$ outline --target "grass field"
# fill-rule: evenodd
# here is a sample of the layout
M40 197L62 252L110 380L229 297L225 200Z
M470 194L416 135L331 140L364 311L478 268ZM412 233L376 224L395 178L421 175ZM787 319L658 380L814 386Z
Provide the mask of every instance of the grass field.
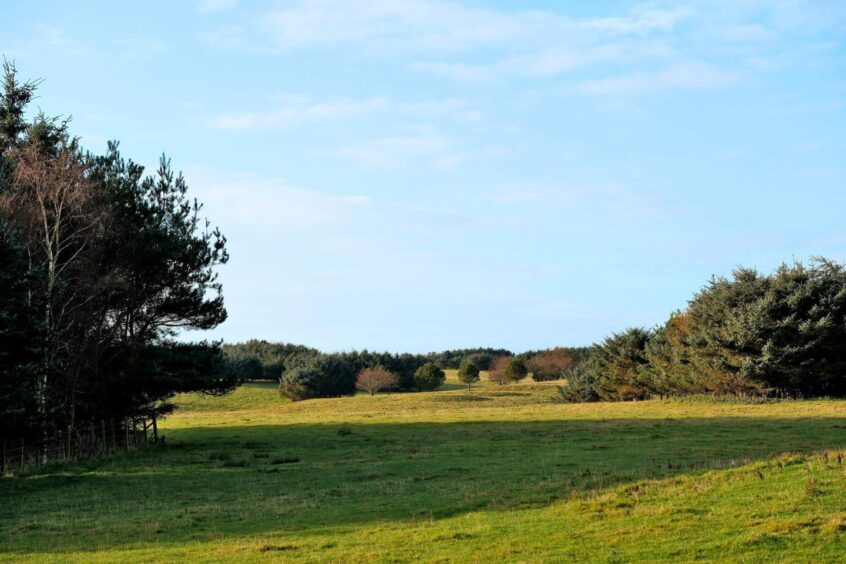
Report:
M564 560L614 561L649 560L838 561L846 556L846 461L846 401L807 401L749 405L700 401L654 401L637 403L564 405L551 402L554 388L536 383L498 387L486 383L469 393L451 381L442 392L367 396L291 403L279 398L273 385L250 384L223 398L180 397L181 410L162 424L167 446L101 461L0 480L0 561L261 561L301 559L311 561L523 561Z

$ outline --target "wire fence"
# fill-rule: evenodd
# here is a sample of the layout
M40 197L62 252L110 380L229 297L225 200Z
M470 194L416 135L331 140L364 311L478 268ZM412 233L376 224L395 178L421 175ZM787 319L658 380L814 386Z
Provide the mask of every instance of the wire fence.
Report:
M156 418L128 418L123 420L109 422L105 421L55 436L46 441L28 442L23 439L3 439L0 463L0 475L7 475L24 473L47 465L82 461L109 455L119 452L143 449L158 443L159 439Z

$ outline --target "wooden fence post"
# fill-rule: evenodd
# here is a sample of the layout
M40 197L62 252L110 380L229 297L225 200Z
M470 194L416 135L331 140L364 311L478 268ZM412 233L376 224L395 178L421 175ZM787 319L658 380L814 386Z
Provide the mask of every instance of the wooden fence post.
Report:
M128 429L129 421L127 417L124 421L125 437L125 443L126 449L128 452L129 448L129 427Z
M153 435L155 444L156 443L158 443L157 422L156 416L155 413L152 415Z
M25 444L24 439L21 439L21 447L20 468L20 472L23 473L24 467L24 460Z

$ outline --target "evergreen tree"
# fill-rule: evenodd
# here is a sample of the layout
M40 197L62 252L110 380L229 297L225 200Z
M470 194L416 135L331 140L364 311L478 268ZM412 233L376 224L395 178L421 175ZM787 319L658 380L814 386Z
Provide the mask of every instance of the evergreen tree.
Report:
M418 368L415 373L414 380L416 389L423 391L435 390L443 384L446 378L444 371L435 364L431 362L427 362Z
M479 381L479 369L472 361L465 359L461 364L458 370L458 379L462 382L468 384L468 391L470 390L472 384Z

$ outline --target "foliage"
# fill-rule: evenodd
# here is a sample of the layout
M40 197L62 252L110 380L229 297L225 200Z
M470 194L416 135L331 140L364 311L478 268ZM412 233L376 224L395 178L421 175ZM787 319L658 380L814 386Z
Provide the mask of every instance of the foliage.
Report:
M438 388L446 381L446 376L443 370L438 366L431 362L427 362L417 369L414 376L414 384L416 389L422 391L430 391Z
M467 385L470 391L472 383L478 382L480 378L479 375L480 370L472 361L465 359L459 367L457 375L459 380Z
M0 254L5 254L0 282L4 295L0 300L0 349L7 348L14 339L25 339L12 355L0 353L3 375L0 394L0 415L20 436L46 436L107 419L166 413L173 409L168 400L174 393L190 390L218 393L231 389L238 380L224 370L218 343L179 343L173 339L181 329L211 329L227 318L216 268L228 260L224 237L200 217L201 205L187 196L187 184L164 157L155 175L145 175L143 167L122 158L113 142L104 156L85 154L68 131L68 121L39 115L26 122L26 106L33 96L37 82L19 83L13 65L6 63L0 107Z
M505 376L512 382L517 382L527 377L528 375L528 369L525 363L519 358L511 359L505 368Z
M231 360L251 359L258 363L261 369L261 373L251 372L248 379L253 380L278 380L284 370L285 365L289 358L296 356L315 356L319 354L317 350L306 346L287 343L274 343L263 340L253 339L242 343L224 344L222 349L227 358Z
M527 365L532 374L532 378L536 381L549 381L561 379L565 373L576 365L577 361L577 356L571 348L563 347L557 347L537 354L528 359Z
M506 370L509 364L514 357L510 356L497 356L491 361L487 377L489 381L497 383L501 385L509 383L509 379Z
M846 397L846 268L841 264L817 257L807 266L800 263L784 264L769 276L747 268L739 268L729 277L714 277L693 297L684 311L673 313L664 325L652 331L632 329L611 336L595 348L585 372L567 376L569 395L575 399L625 400L698 394L771 397Z
M300 357L298 361L287 367L280 380L279 392L284 396L294 400L334 397L354 394L356 387L357 371L355 364L346 359L330 355Z
M376 366L361 370L358 375L356 381L356 389L368 392L371 396L382 390L396 388L398 384L398 379L396 375L390 372L381 366Z
M0 429L4 429L8 436L24 436L35 424L38 361L42 336L35 309L29 300L28 287L33 273L28 266L24 248L7 224L0 219L0 308Z
M428 354L429 360L436 363L444 369L458 369L464 360L469 360L481 370L488 370L493 359L500 356L511 356L514 354L505 349L487 348L470 348L468 349L458 349Z

